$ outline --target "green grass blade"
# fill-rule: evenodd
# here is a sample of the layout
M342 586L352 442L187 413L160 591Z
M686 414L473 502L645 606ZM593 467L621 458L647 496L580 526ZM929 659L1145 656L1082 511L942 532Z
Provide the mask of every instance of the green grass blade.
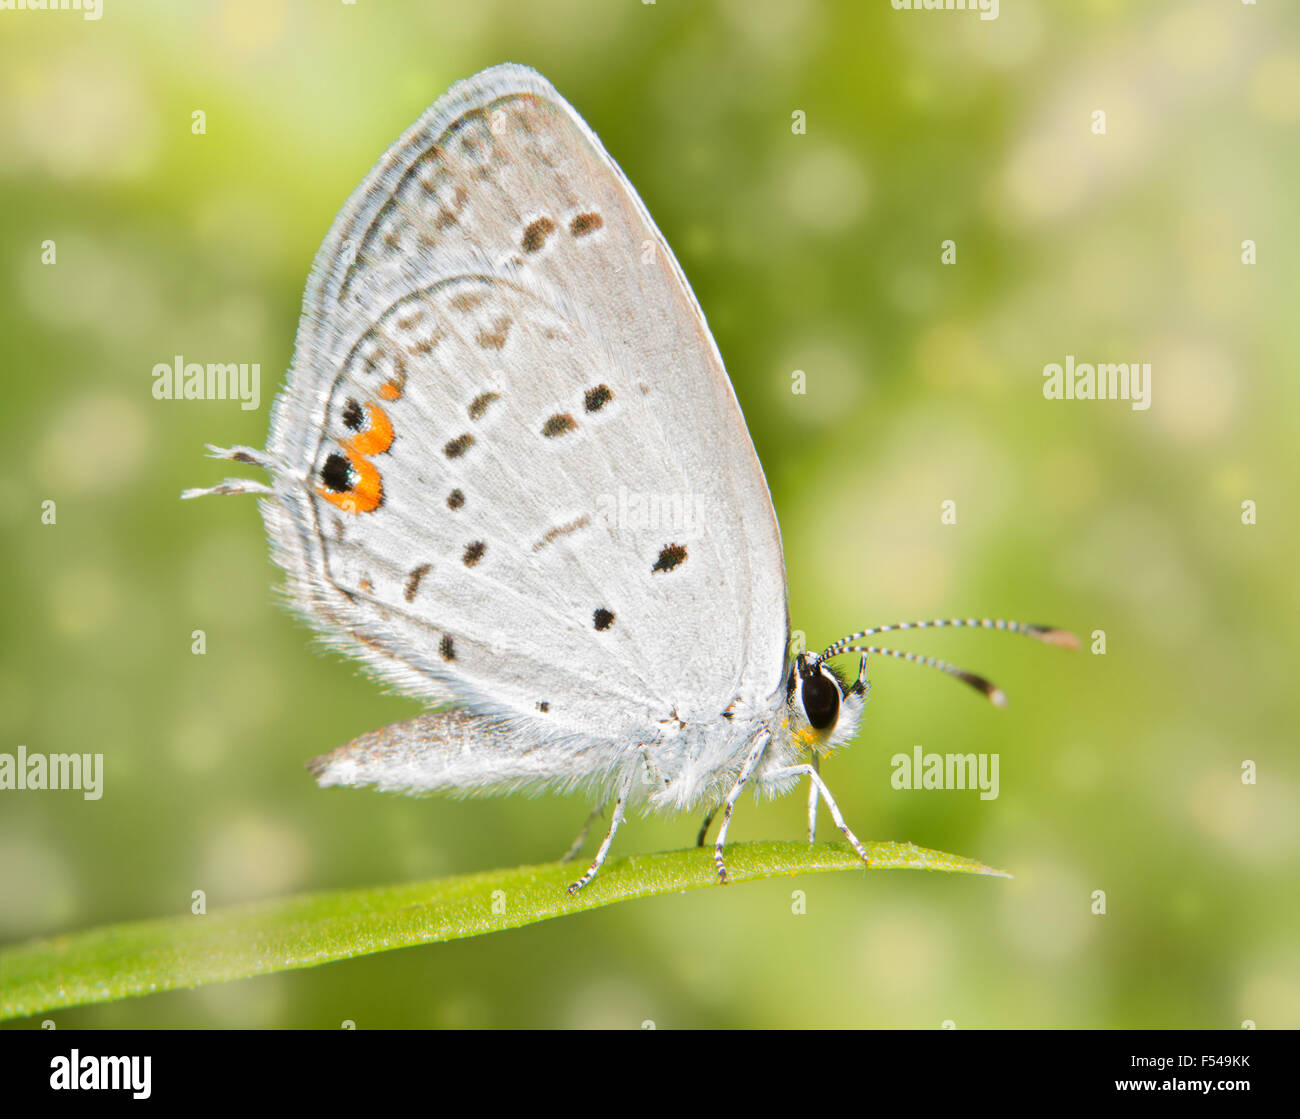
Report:
M408 884L314 894L249 904L205 916L186 915L126 923L0 949L0 1019L28 1016L57 1009L313 966L382 951L490 933L629 900L716 885L711 849L691 849L612 860L578 896L572 898L565 889L581 868L555 863ZM732 884L786 875L837 870L864 870L860 858L846 846L789 842L761 842L728 846L727 871ZM975 861L902 843L868 843L873 869L923 869L1007 876Z

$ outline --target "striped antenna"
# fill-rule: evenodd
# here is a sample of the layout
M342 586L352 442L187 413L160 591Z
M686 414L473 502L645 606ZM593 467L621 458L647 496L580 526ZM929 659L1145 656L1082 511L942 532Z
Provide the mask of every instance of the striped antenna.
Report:
M979 690L996 706L1006 706L1006 694L988 680L939 659L879 646L860 646L852 643L862 638L892 631L931 628L976 628L1000 630L1030 637L1048 644L1077 649L1080 645L1076 636L1068 631L1046 626L1020 623L1013 620L968 618L964 619L940 619L900 623L876 627L848 635L829 646L820 656L825 659L848 653L879 654L940 670Z
M822 654L823 658L849 651L847 647L853 642L882 633L913 629L940 628L977 628L998 630L1020 634L1051 644L1074 649L1079 647L1078 639L1071 632L1047 626L1022 623L1013 620L997 619L954 618L906 622L870 628L847 635L835 642Z
M939 659L894 649L877 646L850 646L829 654L833 656L843 653L856 652L866 654L879 654L913 663L920 664L940 670L964 682L982 692L995 706L1002 707L1006 705L1007 697L1001 689L986 679Z

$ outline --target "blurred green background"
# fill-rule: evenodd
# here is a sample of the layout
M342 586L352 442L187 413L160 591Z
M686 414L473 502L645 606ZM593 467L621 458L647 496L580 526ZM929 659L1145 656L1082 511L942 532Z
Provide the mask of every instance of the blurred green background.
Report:
M1005 686L1012 703L1000 712L934 673L877 662L864 733L823 768L848 819L864 838L910 840L1011 868L1013 882L901 873L828 875L635 903L523 930L200 990L56 1013L58 1025L374 1026L887 1026L1300 1026L1300 763L1296 762L1298 285L1300 14L1293 4L1223 0L1004 2L997 20L872 3L481 0L463 3L106 0L102 20L51 12L0 12L0 259L5 413L14 450L5 459L0 751L104 753L105 794L0 792L0 941L187 911L198 888L213 909L246 899L545 861L564 851L588 808L574 799L415 800L315 787L302 763L353 736L419 710L314 647L272 593L278 582L252 498L180 503L179 490L233 473L202 457L204 442L264 444L270 398L289 361L307 267L335 212L387 145L452 82L505 59L538 67L583 114L635 184L681 261L715 332L762 459L784 533L793 623L817 645L863 625L948 614L1002 615L1106 632L1106 655L1072 654L992 634L913 634L905 647L949 656ZM1042 367L1067 356L1153 363L1152 407L1044 400ZM153 400L151 369L179 352L190 360L260 362L263 406ZM889 758L913 748L1001 755L1001 796L892 790ZM736 838L797 838L803 794L740 809ZM633 820L615 853L687 846L698 820ZM207 631L207 655L190 654L192 630ZM939 523L943 500L957 502L958 524Z

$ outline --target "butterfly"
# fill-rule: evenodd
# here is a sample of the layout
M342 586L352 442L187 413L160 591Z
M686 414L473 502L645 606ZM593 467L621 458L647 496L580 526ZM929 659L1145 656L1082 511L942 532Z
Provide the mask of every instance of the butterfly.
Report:
M1078 644L1066 631L1002 620L950 619L862 629L817 652L791 654L782 540L765 478L721 357L680 266L628 180L578 113L533 69L503 63L451 87L383 156L343 207L317 255L306 288L291 371L273 410L267 449L209 447L213 456L262 467L270 483L236 479L181 495L256 493L291 605L332 645L358 658L381 680L431 705L429 712L366 734L310 763L318 783L413 793L488 794L541 790L585 792L596 807L568 857L576 857L595 817L612 804L609 828L575 893L597 873L630 806L652 811L709 810L699 842L720 810L714 857L719 880L726 882L725 841L742 790L781 796L808 779L810 841L820 798L849 842L869 862L820 775L819 760L857 734L868 693L867 656L876 654L924 663L966 681L1000 704L1003 694L985 680L941 661L860 642L890 630L944 626L1006 629L1057 645ZM841 676L830 661L856 652L857 678Z

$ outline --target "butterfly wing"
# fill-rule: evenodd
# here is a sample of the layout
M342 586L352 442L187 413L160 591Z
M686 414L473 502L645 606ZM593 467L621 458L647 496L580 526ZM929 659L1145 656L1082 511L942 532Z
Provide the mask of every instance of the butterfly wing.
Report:
M780 685L788 624L780 536L763 475L719 354L680 267L634 191L592 132L547 81L527 68L505 64L454 86L388 151L347 203L315 259L287 388L275 407L270 444L274 497L263 502L264 517L295 602L310 622L408 693L537 724L535 733L648 742L669 722L714 722L726 710L759 710Z
M467 796L583 786L603 800L615 779L622 760L598 740L577 736L540 738L526 726L470 713L464 708L446 708L380 728L311 761L308 766L320 786L368 786L384 792L439 793Z

